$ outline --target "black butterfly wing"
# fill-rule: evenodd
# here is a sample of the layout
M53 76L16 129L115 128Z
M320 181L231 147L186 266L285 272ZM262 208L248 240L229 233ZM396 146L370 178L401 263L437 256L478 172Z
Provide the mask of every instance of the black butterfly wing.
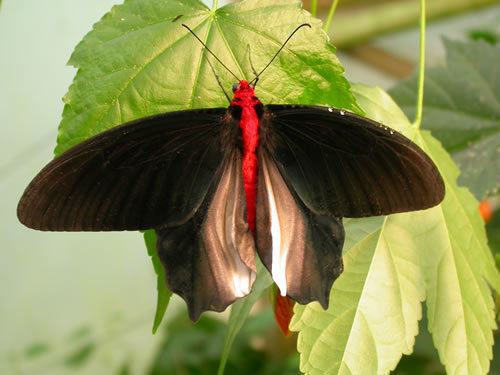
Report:
M242 297L250 292L255 276L255 249L253 236L246 221L246 207L241 168L241 157L239 149L235 149L227 157L223 167L218 172L202 204L194 216L181 225L169 224L156 229L158 254L166 270L167 279L170 289L184 298L188 306L190 317L195 321L204 310L222 311L237 298Z
M370 120L338 110L321 107L279 105L266 107L260 122L259 182L257 204L256 246L260 257L273 276L282 293L301 303L319 301L326 309L332 282L343 272L342 253L344 234L341 218L371 216L428 208L440 202L444 195L444 183L434 164L420 148L398 133Z
M239 149L239 127L226 109L201 110L174 112L143 119L119 126L81 143L52 161L35 178L27 188L18 206L18 218L27 226L41 230L64 231L93 231L155 229L157 234L157 250L166 272L167 281L171 290L182 296L187 302L191 318L195 321L204 310L222 311L237 298L248 294L255 278L255 250L253 238L245 219L246 206L241 173L241 157Z
M262 148L259 157L259 172L257 200L256 243L257 251L261 260L272 275L275 282L278 286L282 295L287 295L303 305L313 301L319 301L326 310L330 291L333 282L341 273L343 269L342 256L342 249L344 241L344 232L341 219L333 216L314 212L305 205L292 188L288 186L272 158L273 157Z
M360 217L382 215L429 208L439 203L443 199L445 191L443 180L432 160L415 144L399 133L376 122L345 111L325 107L277 105L267 107L269 114L268 127L262 130L266 145L284 179L305 205L315 212L338 217Z
M112 129L87 140L64 153L51 162L34 178L25 191L18 205L18 219L28 227L40 230L61 231L99 231L147 229L171 223L182 223L192 217L205 198L207 192L223 163L225 150L222 144L224 138L234 139L234 135L227 135L229 127L224 127L227 110L222 108L194 111L184 111L168 113L138 120Z

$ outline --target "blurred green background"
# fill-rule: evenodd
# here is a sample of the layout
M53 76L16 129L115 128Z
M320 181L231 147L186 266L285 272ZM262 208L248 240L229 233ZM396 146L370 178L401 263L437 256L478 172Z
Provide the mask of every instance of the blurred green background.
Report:
M29 181L51 158L63 105L62 99L76 71L65 65L74 47L98 19L119 1L103 0L4 0L0 9L0 122L2 129L0 140L0 231L1 247L0 276L0 374L143 374L151 371L156 374L212 374L217 366L226 327L215 314L208 314L197 325L197 331L186 319L182 304L175 296L167 313L167 321L157 335L150 335L156 300L156 279L140 233L45 233L28 230L18 223L15 214L18 199ZM394 25L383 30L384 35L351 42L348 37L340 43L346 47L338 52L350 81L389 88L411 73L418 58L418 33L416 28L401 29L404 25ZM280 337L274 325L270 309L264 304L256 315L248 321L234 347L227 374L298 374L298 356L293 353L293 340ZM444 59L441 37L465 40L470 32L498 28L500 21L500 5L466 11L435 20L429 24L427 58L428 66L439 65ZM427 334L417 340L416 355L403 360L396 372L400 374L443 374ZM366 8L380 2L355 1L339 8L338 23L366 14ZM385 1L382 5L397 7L407 1ZM491 373L500 373L497 354ZM170 340L165 341L167 328Z

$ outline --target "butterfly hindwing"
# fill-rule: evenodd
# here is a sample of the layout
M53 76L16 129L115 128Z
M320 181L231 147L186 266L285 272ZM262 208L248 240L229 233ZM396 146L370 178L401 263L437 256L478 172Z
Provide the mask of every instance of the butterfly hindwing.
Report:
M381 215L429 208L439 203L444 195L444 184L436 167L429 157L419 147L402 135L378 123L345 111L325 107L278 105L266 106L269 113L269 127L261 130L271 155L286 182L292 187L300 199L314 212L332 215L339 217L360 217Z
M255 249L253 237L246 221L245 210L246 209L241 168L241 158L240 151L236 149L227 156L226 161L216 175L204 201L194 215L186 222L179 225L167 225L156 229L158 254L166 270L167 279L170 289L184 298L188 306L190 317L196 321L202 312L207 310L222 311L237 298L242 297L250 292L255 276Z
M287 295L299 303L306 304L313 301L319 301L323 307L327 309L330 290L333 282L343 271L342 250L344 239L344 232L341 219L332 216L314 212L303 203L290 186L286 183L271 157L262 149L259 156L259 172L257 205L256 245L260 258L268 269L279 288L282 295Z
M18 205L18 216L21 222L34 229L57 231L97 231L146 229L169 223L183 222L190 218L204 199L213 177L223 161L224 153L222 142L228 127L224 127L227 110L220 109L173 112L147 118L116 127L87 140L54 159L36 176L27 188Z

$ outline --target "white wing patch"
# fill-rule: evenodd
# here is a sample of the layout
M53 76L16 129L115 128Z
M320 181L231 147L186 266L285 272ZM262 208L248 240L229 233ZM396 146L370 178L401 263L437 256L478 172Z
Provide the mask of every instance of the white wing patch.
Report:
M277 208L270 176L267 166L263 163L263 175L265 180L265 184L267 188L267 195L269 207L272 242L272 260L271 273L273 278L279 289L282 296L286 296L287 289L286 278L286 263L287 249L282 246L281 236L280 219Z
M290 282L288 278L292 276L287 274L288 263L291 249L300 248L303 243L303 235L305 227L303 217L296 204L294 199L279 172L273 164L261 159L262 177L266 191L267 205L271 239L270 243L271 249L271 259L270 270L275 283L278 285L281 295L286 296Z

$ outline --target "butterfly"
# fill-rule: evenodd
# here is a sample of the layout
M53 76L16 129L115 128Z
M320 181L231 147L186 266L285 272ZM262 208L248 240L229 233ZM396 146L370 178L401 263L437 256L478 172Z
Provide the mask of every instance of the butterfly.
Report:
M18 205L18 218L26 227L46 231L113 231L154 229L157 236L157 251L164 267L169 288L186 301L191 319L196 320L204 310L222 311L236 299L248 295L256 276L256 260L257 256L270 272L281 293L302 304L317 301L327 309L331 285L343 270L342 251L344 240L343 217L355 218L426 209L442 201L445 191L443 180L434 163L418 146L399 133L377 122L344 110L322 106L300 105L264 105L255 95L255 86L262 71L251 81L237 80L229 107L176 111L139 119L113 128L84 141L57 157L39 172L26 189Z

